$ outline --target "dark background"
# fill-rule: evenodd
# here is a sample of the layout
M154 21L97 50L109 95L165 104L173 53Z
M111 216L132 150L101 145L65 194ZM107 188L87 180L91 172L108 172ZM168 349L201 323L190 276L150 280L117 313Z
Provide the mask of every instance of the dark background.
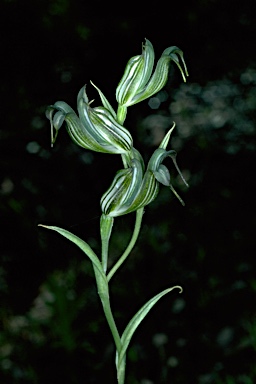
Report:
M0 340L0 379L2 384L45 383L115 383L113 343L99 304L90 263L78 249L56 234L39 227L39 223L61 226L79 235L99 251L100 198L121 165L115 156L90 153L73 145L64 129L60 133L55 146L50 148L50 127L45 115L46 106L58 100L64 100L75 108L77 92L92 79L115 106L115 90L128 58L141 53L141 45L145 37L153 43L157 60L166 47L176 45L183 49L190 76L184 85L178 69L172 66L164 94L166 98L157 109L152 109L146 101L129 108L126 126L132 132L136 146L148 159L173 120L178 124L170 145L178 151L178 162L190 185L188 191L183 187L170 162L164 162L172 171L174 185L186 203L185 209L164 186L156 201L146 208L141 236L130 258L114 278L111 285L112 304L119 328L123 329L133 314L151 297L167 287L178 284L185 290L180 296L176 290L160 301L136 332L129 349L127 365L127 383L155 384L178 383L252 384L256 382L255 237L255 174L256 69L255 48L256 22L254 1L202 0L168 3L168 9L154 7L136 16L136 7L131 15L124 3L121 15L97 2L89 4L82 1L58 0L24 1L6 0L2 2L1 45L1 85L0 186L1 260L0 271L1 317ZM110 263L121 253L129 239L134 218L132 214L116 219L111 245L112 255ZM94 106L101 103L92 85L88 85L89 100L95 98Z

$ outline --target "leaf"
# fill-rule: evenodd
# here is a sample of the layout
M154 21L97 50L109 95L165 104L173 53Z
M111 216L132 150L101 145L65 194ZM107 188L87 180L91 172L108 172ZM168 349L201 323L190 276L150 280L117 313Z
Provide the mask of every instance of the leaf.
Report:
M97 256L89 245L89 244L70 232L64 229L54 226L48 226L39 224L39 226L52 230L56 231L57 232L78 246L88 257L91 261L92 261L93 265L103 278L105 282L106 278L106 277L104 273L100 262Z
M125 358L126 352L131 339L135 331L141 322L145 317L153 306L157 303L159 299L171 291L176 288L180 288L180 293L182 292L182 288L179 286L174 286L174 287L166 289L149 300L135 315L130 321L124 331L122 335L121 340L122 346L120 352L118 357L117 355L117 362L116 362L118 366L117 368L122 365L122 360Z

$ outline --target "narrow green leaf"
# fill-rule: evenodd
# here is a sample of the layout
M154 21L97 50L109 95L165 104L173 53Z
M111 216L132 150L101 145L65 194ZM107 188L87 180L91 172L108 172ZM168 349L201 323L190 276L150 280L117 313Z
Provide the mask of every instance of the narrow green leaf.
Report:
M88 257L92 262L94 267L95 267L102 277L103 277L104 281L106 280L106 276L103 271L101 264L97 256L89 245L89 244L70 232L64 229L54 226L48 226L39 224L39 226L52 230L56 231L57 232L78 246Z
M174 286L174 287L166 289L149 300L135 315L130 321L124 331L121 338L122 346L122 347L116 362L117 364L117 369L122 363L122 361L125 357L128 346L133 335L135 331L139 325L148 313L153 306L157 303L159 299L171 291L176 288L180 288L180 293L182 292L182 288L179 286Z

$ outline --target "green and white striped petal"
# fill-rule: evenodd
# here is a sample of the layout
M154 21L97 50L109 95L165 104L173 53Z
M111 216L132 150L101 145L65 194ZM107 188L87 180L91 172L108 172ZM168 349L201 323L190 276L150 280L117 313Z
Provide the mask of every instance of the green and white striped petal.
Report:
M96 150L101 151L101 147L97 142L82 125L78 117L74 111L67 103L61 101L57 101L54 105L47 107L46 115L49 119L51 123L51 142L52 146L55 143L59 130L65 121L66 123L67 131L72 139L76 144L81 146L89 150ZM108 151L106 147L106 152L108 152L113 148L109 148ZM55 134L53 133L55 129Z
M169 187L184 206L184 203L172 186L170 174L166 166L162 164L163 160L167 157L171 157L177 170L185 184L187 184L182 175L176 162L176 152L172 150L166 151L165 147L168 143L173 126L166 135L161 143L159 148L155 150L149 161L145 174L143 170L144 166L140 158L139 152L133 149L132 153L136 153L136 158L131 159L131 167L118 171L110 187L101 198L101 207L103 214L110 217L114 217L123 215L132 212L149 204L156 198L159 191L159 183Z
M52 145L56 140L58 132L63 123L66 122L68 132L73 141L78 145L86 149L98 152L117 154L124 154L131 151L132 145L132 137L128 130L118 123L113 115L113 112L104 107L91 108L88 98L85 91L85 87L83 87L78 94L78 106L79 118L73 109L65 102L59 101L47 108L46 115L49 119L51 123L51 139ZM107 105L107 101L105 101L105 105ZM55 128L55 135L53 132Z
M186 77L188 74L182 51L178 47L174 46L168 48L164 50L156 66L154 73L152 74L154 62L154 50L150 41L147 38L141 55L131 58L128 62L123 76L116 90L116 98L119 105L119 110L126 108L150 97L160 91L165 85L167 81L170 67L170 62L173 60L180 70L184 81L186 81ZM179 60L182 62L184 69L182 67Z
M98 92L102 102L103 106L112 114L115 119L117 119L117 117L116 113L109 102L105 96L97 86L91 81L90 82L95 88Z
M160 59L159 59L154 73L149 81L141 91L141 92L136 94L133 98L130 105L135 104L148 98L160 91L165 85L167 81L170 67L171 60L172 62L173 60L178 67L182 75L184 82L186 82L186 77L188 74L185 62L183 57L183 53L178 47L174 46L166 49L163 53ZM180 64L178 56L179 55L182 62L184 66L184 71Z
M146 39L145 43L142 47L142 54L137 56L132 57L128 62L125 69L124 73L120 81L116 90L116 96L117 102L121 105L126 105L128 106L133 97L142 90L148 81L152 73L154 62L154 51L153 46L150 41Z
M102 211L105 215L113 217L122 215L124 210L131 205L138 191L138 185L140 185L143 177L143 171L140 163L137 159L133 159L131 167L118 171L109 189L103 195L100 202Z

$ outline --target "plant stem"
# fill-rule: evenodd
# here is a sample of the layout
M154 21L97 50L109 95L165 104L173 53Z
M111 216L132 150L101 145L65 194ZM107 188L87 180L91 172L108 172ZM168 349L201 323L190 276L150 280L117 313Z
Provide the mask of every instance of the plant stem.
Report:
M101 301L104 313L115 343L117 356L119 356L121 351L122 346L122 342L116 325L110 305L109 292L108 283L106 286L106 281L94 266L94 269L99 296ZM125 360L125 356L120 366L116 366L117 372L117 376L118 384L124 384L125 378L125 367L126 365Z
M120 367L118 368L117 369L117 376L118 384L124 384L125 380L125 373L126 363L126 359L124 358L122 363Z
M143 214L145 209L141 208L136 211L136 219L133 234L131 239L126 249L123 254L112 268L108 274L107 277L108 283L110 280L117 270L123 263L129 255L133 248L138 238L138 236L140 232Z
M100 224L100 229L102 248L102 265L104 273L106 273L107 269L108 256L109 242L111 235L114 220L115 219L104 214L101 215Z
M110 305L109 292L108 286L106 286L106 283L101 275L95 267L94 268L98 292L102 305L104 313L113 337L116 347L118 353L120 352L121 346L121 341L119 333L117 328L115 322Z
M117 120L119 124L123 125L124 122L126 118L127 112L127 107L125 106L123 106L119 104L118 106L117 113Z

